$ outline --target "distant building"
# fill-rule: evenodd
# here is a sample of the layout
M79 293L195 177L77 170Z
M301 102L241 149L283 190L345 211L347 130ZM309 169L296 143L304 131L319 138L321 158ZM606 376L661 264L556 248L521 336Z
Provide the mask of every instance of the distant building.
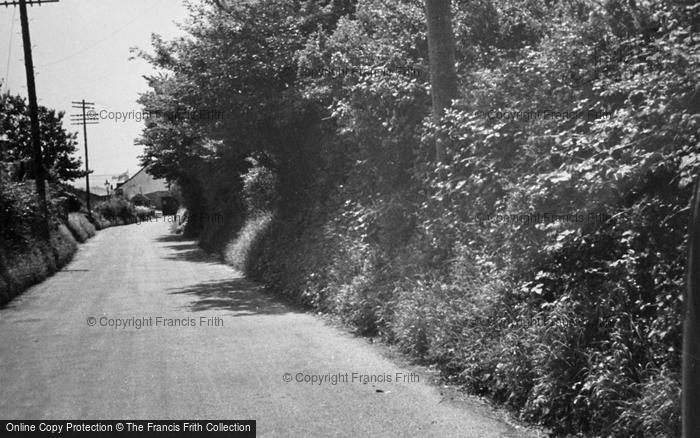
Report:
M99 174L91 173L89 177L90 179L90 193L100 196L105 197L113 193L114 186L129 179L128 171L121 174ZM86 191L86 178L80 178L65 183L78 189L82 192Z
M115 193L136 204L145 204L149 203L153 205L158 209L162 209L162 197L172 197L169 184L163 179L157 179L147 172L147 168L144 167L131 177L122 183L118 183L116 188Z

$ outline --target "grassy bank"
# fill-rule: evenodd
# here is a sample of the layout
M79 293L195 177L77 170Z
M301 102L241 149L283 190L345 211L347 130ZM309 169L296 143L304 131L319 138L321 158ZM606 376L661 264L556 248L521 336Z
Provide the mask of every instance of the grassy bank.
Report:
M60 186L51 186L49 192L50 236L48 240L40 237L39 226L40 215L34 193L33 182L14 182L3 180L0 189L0 305L5 304L31 286L42 281L69 263L77 249L79 243L83 243L95 235L97 230L116 225L135 222L136 218L131 207L125 201L113 200L97 205L90 221L83 205L64 191Z
M78 246L77 240L65 224L58 224L51 232L51 237L48 242L40 239L27 239L20 245L12 246L0 245L0 305L4 304L31 286L54 274L71 260ZM85 232L81 228L81 233Z

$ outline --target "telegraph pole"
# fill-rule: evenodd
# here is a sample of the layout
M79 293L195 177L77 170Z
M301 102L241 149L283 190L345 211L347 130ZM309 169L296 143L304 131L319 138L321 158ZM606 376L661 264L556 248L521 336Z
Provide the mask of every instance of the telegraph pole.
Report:
M43 219L41 224L42 232L47 239L49 236L49 216L46 195L46 179L43 164L43 158L41 146L37 99L35 86L34 71L31 47L31 42L26 5L40 5L43 3L53 3L60 0L18 0L16 1L6 1L0 4L5 7L14 6L19 6L24 52L24 58L27 81L27 86L31 124L32 150L33 168L37 194L40 209Z
M99 124L98 118L94 116L94 103L85 101L83 98L80 102L72 102L72 107L83 111L80 113L71 115L71 125L82 125L83 127L85 158L86 180L87 208L89 217L91 214L90 195L89 168L88 153L87 130L86 126L89 124ZM92 110L89 116L86 113L86 109Z

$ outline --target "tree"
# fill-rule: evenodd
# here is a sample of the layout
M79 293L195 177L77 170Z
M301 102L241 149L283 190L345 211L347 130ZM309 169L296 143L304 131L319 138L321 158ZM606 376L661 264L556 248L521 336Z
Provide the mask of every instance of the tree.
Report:
M84 176L85 172L81 168L81 160L73 155L77 152L77 133L70 133L63 128L62 121L65 113L39 106L39 118L43 155L43 162L50 180L72 180ZM0 126L7 137L9 148L6 152L5 161L20 163L19 179L23 177L23 170L31 161L31 136L29 110L25 99L19 96L14 96L7 93L0 96Z

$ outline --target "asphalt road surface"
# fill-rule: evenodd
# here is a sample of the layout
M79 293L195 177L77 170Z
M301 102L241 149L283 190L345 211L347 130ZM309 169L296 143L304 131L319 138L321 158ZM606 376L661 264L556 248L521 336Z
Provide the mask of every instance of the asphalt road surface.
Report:
M257 419L258 436L368 436L513 437L524 436L524 432L502 421L484 405L471 401L450 401L423 375L382 353L382 348L330 325L313 314L304 313L280 303L232 269L201 252L194 242L170 234L168 223L160 222L105 229L80 248L73 261L62 271L21 295L0 310L0 418L17 420L76 419ZM304 382L314 376L326 376L322 382Z

